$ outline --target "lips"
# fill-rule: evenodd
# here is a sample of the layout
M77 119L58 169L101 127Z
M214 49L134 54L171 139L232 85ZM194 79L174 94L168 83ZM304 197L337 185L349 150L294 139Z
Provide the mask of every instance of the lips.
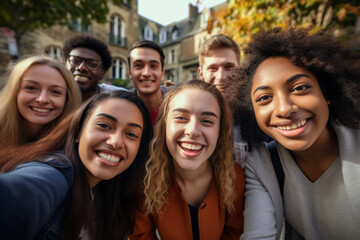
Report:
M180 145L183 149L193 151L200 151L202 147L202 145L198 144L193 144L181 142Z
M307 118L309 119L304 119L290 124L284 125L277 125L273 126L276 131L285 137L294 138L294 137L298 137L306 130L309 125L311 121L311 118Z
M43 108L33 107L29 107L34 111L40 113L47 113L51 111L51 109Z
M140 80L140 82L146 84L150 84L154 82L153 80Z
M77 82L87 82L89 79L90 78L82 75L75 75L74 78Z
M290 125L277 126L278 129L281 130L292 130L303 127L307 122L307 119L303 119L303 120L293 123Z
M112 163L117 163L124 159L123 158L119 156L114 155L103 152L96 152L97 156L101 158L101 159Z

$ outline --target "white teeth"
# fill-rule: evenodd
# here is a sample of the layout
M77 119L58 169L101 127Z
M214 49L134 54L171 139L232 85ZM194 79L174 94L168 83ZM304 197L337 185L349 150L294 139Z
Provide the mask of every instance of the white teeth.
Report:
M116 156L108 154L102 152L98 152L97 155L101 158L107 161L112 162L119 162L120 160L120 158Z
M298 128L299 128L305 125L307 121L308 120L304 119L297 123L293 123L292 125L284 126L278 126L277 128L280 130L292 130Z
M150 80L142 80L143 83L152 83L152 81Z
M46 109L34 107L32 107L33 110L39 112L43 113L48 112L50 112L50 109Z
M184 149L194 150L198 151L199 150L202 148L202 145L197 145L185 143L180 143L181 147L186 148Z
M86 79L87 81L88 77L76 75L74 78L75 78L75 80L79 79L83 80Z

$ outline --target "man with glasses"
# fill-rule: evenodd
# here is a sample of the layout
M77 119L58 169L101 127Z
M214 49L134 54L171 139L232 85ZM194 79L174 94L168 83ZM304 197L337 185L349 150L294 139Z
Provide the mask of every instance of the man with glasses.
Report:
M69 38L64 45L63 51L67 67L72 73L79 86L82 93L82 97L83 101L98 93L104 91L125 90L127 89L103 83L99 85L99 82L104 76L112 63L112 59L110 53L106 44L97 39L87 35L82 35Z

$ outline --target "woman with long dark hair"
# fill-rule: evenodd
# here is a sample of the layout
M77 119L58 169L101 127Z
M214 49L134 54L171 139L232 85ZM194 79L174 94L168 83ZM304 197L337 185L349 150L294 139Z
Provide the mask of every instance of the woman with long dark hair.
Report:
M150 118L145 106L141 100L133 94L125 91L117 91L110 93L100 93L82 105L80 109L59 123L49 134L32 144L0 151L0 191L2 195L0 199L0 211L2 215L0 222L0 239L78 239L79 235L86 236L91 239L125 239L132 229L135 218L135 212L139 204L138 197L142 190L142 182L149 143L152 137L152 127Z

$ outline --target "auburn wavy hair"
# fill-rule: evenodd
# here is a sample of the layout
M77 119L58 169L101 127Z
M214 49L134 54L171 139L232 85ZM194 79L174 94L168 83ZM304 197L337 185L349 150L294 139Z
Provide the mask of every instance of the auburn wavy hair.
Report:
M171 154L168 150L166 142L166 121L169 110L169 105L177 94L186 89L199 89L210 93L217 101L220 111L220 122L219 135L215 149L209 159L213 170L213 174L216 179L220 194L228 211L232 211L234 208L233 202L236 198L235 187L235 180L236 176L232 154L233 148L232 115L227 103L220 92L214 86L199 80L192 80L183 84L174 87L166 94L164 98L158 114L157 123L155 127L155 135L150 146L150 157L146 164L146 175L144 180L145 188L144 187L145 199L144 204L148 214L154 212L160 215L166 206L169 188L175 176L174 172L175 170Z

